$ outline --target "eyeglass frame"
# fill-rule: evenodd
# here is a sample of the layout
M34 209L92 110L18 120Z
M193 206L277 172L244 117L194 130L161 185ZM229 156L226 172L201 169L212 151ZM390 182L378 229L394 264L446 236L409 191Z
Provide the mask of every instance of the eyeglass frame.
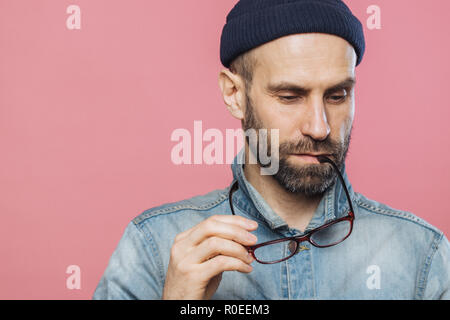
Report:
M353 223L355 218L354 211L351 199L343 178L336 164L332 160L325 156L317 156L318 161L321 163L330 163L336 172L345 192L350 209L346 216L330 221L325 224L307 232L306 234L299 236L286 237L268 241L258 244L250 246L244 246L247 250L258 263L265 264L273 264L285 261L292 257L299 252L300 244L302 242L307 241L312 245L319 248L324 248L334 246L342 242L349 237L353 229ZM311 235L321 230L322 230L342 221L350 221L350 229L347 235L337 242L327 245L319 245L312 240L311 239ZM269 262L261 261L255 255L254 251L259 248L265 246L287 241L295 241L296 245L295 250L290 250L291 254L279 260ZM230 188L228 196L231 210L233 215L236 215L233 208L232 197L233 192L237 190L239 186L236 180Z

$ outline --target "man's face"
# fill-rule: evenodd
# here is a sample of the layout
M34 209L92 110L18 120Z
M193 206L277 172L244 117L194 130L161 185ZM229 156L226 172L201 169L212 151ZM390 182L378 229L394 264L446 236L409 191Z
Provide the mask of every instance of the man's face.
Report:
M309 196L322 194L334 183L336 175L330 164L320 164L312 155L323 154L332 159L339 167L344 163L349 145L354 114L354 83L348 80L354 79L356 55L352 46L342 38L326 34L311 33L287 36L273 41L255 49L254 52L257 63L254 69L251 89L246 94L246 106L243 129L268 129L268 152L270 152L270 129L279 129L280 146L279 151L279 171L273 176L283 188L294 193L302 193Z

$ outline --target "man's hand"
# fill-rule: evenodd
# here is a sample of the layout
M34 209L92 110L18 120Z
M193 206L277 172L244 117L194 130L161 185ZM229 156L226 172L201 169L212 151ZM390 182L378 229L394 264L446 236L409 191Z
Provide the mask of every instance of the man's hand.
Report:
M203 221L192 228L176 236L172 248L162 299L184 299L197 300L210 299L216 291L220 283L223 271L238 271L249 274L252 270L250 263L254 260L244 246L253 245L257 242L257 238L249 232L257 229L257 223L239 216L231 215L215 215Z

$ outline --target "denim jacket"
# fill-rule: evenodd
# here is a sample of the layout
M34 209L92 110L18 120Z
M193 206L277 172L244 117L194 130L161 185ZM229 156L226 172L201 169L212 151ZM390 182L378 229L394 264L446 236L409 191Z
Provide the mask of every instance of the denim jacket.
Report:
M409 212L397 210L355 192L349 182L343 165L341 170L353 204L355 217L352 234L340 244L326 248L318 248L306 243L309 249L300 252L284 262L269 265L252 262L253 271L248 274L232 271L225 271L213 299L405 299L450 299L450 244L443 232ZM228 193L230 187L237 179L239 187L232 197L235 214L257 221L259 226L254 232L259 243L284 237L301 235L301 231L289 227L283 219L276 214L246 178L243 171L244 147L234 159L231 165L234 179L227 188L173 203L168 203L146 210L129 223L93 295L93 299L161 299L172 246L175 236L213 215L231 214ZM331 220L346 215L349 209L341 183L337 179L335 184L324 194L305 232L322 225Z

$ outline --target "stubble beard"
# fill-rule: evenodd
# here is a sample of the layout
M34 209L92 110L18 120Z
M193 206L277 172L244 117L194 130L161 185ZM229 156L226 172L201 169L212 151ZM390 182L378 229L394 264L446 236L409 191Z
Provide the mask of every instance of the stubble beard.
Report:
M329 158L335 162L338 168L341 170L345 162L350 143L352 129L351 127L343 142L332 141L329 136L323 141L315 140L308 136L306 136L301 140L296 143L290 142L284 142L279 144L279 168L277 172L271 176L288 192L300 194L310 197L322 195L336 183L337 174L330 164L308 164L296 165L287 160L290 154L313 153L322 153L329 154ZM262 122L256 116L250 97L246 93L246 106L245 117L242 123L243 130L254 129L259 133L259 129L264 129ZM269 167L271 162L265 165L261 163L258 150L251 150L254 148L249 147L250 152L252 152L260 167ZM271 141L270 130L267 130L267 156L271 158ZM246 136L247 143L250 147L248 136ZM256 146L259 147L259 140ZM271 159L273 161L278 159Z

